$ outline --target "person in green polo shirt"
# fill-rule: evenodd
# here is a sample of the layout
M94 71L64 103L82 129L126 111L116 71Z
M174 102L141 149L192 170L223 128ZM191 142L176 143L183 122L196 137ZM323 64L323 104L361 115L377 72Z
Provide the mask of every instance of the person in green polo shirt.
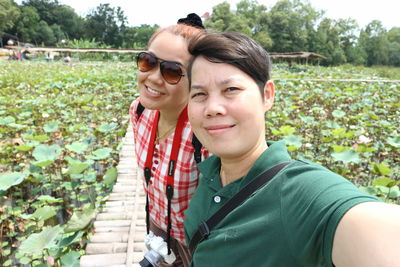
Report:
M201 222L205 221L241 189L264 171L280 163L289 162L277 175L221 220L197 246L194 251L191 266L201 267L224 266L269 266L273 267L320 266L389 266L400 266L400 206L387 204L374 197L361 192L357 187L344 178L315 163L291 159L283 141L265 142L265 113L273 106L275 91L274 83L270 79L270 63L268 54L258 43L243 34L235 33L206 33L188 46L193 57L188 68L190 87L188 114L194 132L204 146L214 155L198 165L201 172L199 185L186 211L184 224L186 241L190 243Z

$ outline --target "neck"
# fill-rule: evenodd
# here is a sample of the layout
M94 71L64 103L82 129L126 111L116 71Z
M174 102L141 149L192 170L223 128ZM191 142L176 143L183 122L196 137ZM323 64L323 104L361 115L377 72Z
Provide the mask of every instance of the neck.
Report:
M183 107L179 107L172 110L160 110L160 112L159 125L168 126L176 125L177 122L180 114L184 108L186 106L181 106Z
M157 132L157 136L156 141L159 141L167 138L174 130L178 122L179 116L182 111L184 107L180 108L177 108L171 111L164 110L160 110L160 115L158 123Z
M239 157L233 158L221 158L221 169L220 173L222 186L226 186L226 185L235 181L245 176L249 171L259 157L263 152L268 147L264 140L263 143L261 143L243 155Z

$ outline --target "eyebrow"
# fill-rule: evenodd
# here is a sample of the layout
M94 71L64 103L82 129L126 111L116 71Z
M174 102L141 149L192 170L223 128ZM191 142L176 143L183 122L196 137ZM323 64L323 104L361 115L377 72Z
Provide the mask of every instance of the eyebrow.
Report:
M227 78L219 82L218 83L219 86L224 85L226 85L232 82L232 81L239 80L232 77L228 77L230 78ZM204 88L206 86L200 85L202 84L198 85L195 84L190 87L190 90L199 90Z

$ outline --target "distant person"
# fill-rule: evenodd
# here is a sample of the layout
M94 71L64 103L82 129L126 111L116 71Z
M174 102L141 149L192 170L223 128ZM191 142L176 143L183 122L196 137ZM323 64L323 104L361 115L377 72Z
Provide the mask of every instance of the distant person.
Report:
M64 57L63 60L65 63L71 63L71 57L68 55Z
M196 165L196 159L208 157L208 152L201 148L196 150L193 144L193 134L187 118L187 104L189 89L189 83L187 75L187 67L190 57L187 47L190 40L204 29L201 19L197 15L192 13L185 18L179 20L176 25L160 28L153 34L149 41L147 50L137 55L138 73L137 77L140 96L133 102L130 108L130 116L133 126L135 137L135 150L138 161L139 172L143 179L147 200L147 214L149 230L158 236L163 237L177 257L176 261L171 265L160 265L163 266L189 266L190 256L185 242L183 224L185 211L198 183L199 172Z
M265 141L265 113L273 107L275 87L270 77L271 64L267 52L256 42L245 35L237 33L207 33L189 44L189 51L194 57L188 67L190 86L188 113L192 129L201 142L213 155L198 165L201 172L199 185L185 213L185 231L187 242L194 251L191 266L207 267L234 266L308 267L321 266L352 267L400 267L400 206L384 203L379 199L361 192L357 187L344 178L315 163L291 159L283 141ZM217 220L218 210L238 194L243 196L245 187L254 185L261 173L273 167L281 167L269 182L252 191L231 212ZM213 222L206 221L213 216Z

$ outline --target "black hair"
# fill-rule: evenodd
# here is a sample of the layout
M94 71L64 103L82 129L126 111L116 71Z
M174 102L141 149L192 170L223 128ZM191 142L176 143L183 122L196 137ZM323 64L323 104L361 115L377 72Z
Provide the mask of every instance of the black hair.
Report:
M192 69L193 63L196 57L201 56L214 63L226 63L234 66L246 73L255 81L259 88L262 96L264 95L264 88L265 84L270 78L271 65L269 56L266 50L256 41L244 34L235 32L224 32L220 33L204 32L189 42L189 52L193 56L189 62L188 71L189 85L191 85Z

